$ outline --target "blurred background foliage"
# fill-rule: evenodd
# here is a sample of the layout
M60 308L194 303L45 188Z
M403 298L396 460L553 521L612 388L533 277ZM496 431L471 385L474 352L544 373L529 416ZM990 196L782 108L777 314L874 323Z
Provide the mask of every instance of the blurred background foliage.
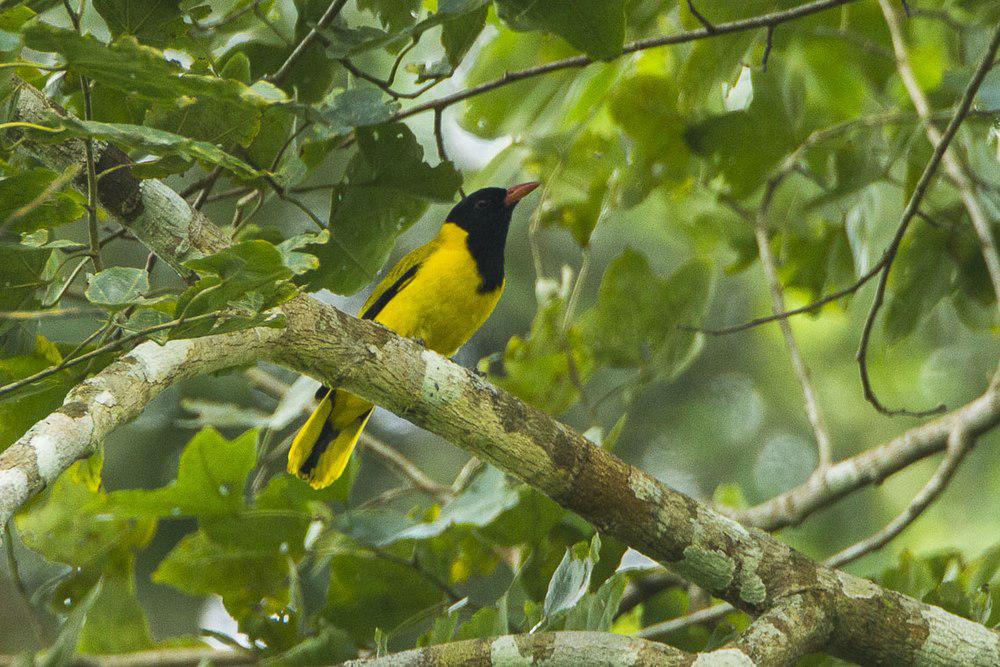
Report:
M757 503L803 482L817 464L815 443L779 329L773 324L719 338L695 333L678 325L726 326L771 312L748 209L755 209L768 180L796 153L795 168L777 189L765 223L790 308L851 283L881 256L931 151L896 72L885 23L876 2L855 2L766 30L761 29L618 57L626 41L700 27L684 2L654 0L535 4L518 0L360 0L349 2L282 76L272 76L328 8L327 0L97 0L84 4L81 38L60 2L0 2L0 57L58 66L16 70L84 121L52 120L51 140L105 137L131 149L140 176L165 178L239 242L230 250L189 264L200 280L187 285L99 211L105 271L95 272L87 257L86 197L67 186L79 175L51 173L17 154L16 134L4 138L0 200L0 384L16 381L117 336L199 314L204 318L154 334L162 340L258 325L281 326L265 313L301 288L348 310L356 309L383 266L433 236L459 190L539 179L544 187L515 214L509 241L507 291L492 319L456 358L686 494L735 506ZM0 651L122 652L164 646L237 642L283 662L327 661L424 644L540 628L637 630L707 604L698 592L676 585L619 610L620 598L658 569L526 487L487 467L469 476L464 452L380 410L368 428L437 481L437 496L415 489L371 447L363 447L343 480L319 493L284 474L282 457L316 383L264 366L191 381L169 390L17 517L12 546L27 602L9 575L0 581ZM902 247L872 349L871 374L888 405L957 407L984 390L997 357L996 305L976 240L955 189L939 177ZM1000 618L996 581L1000 458L995 434L982 438L942 499L892 545L849 566L850 570L994 626ZM879 415L863 398L853 355L873 291L870 287L791 323L813 377L838 459L860 452L919 422ZM904 24L916 76L936 109L946 114L961 92L1000 14L995 3L974 0L912 1ZM781 538L819 560L873 531L904 508L934 467L924 461L779 533ZM1000 215L997 115L1000 110L1000 72L991 73L955 143L995 227ZM106 354L0 398L0 449L59 404L70 386L114 357ZM449 161L438 152L433 112L395 120L417 91L422 101L494 80L505 73L583 53L601 62L526 79L445 108L440 128ZM699 0L700 12L717 24L797 5L791 0ZM695 626L666 638L686 650L720 644L746 621L735 614L719 625ZM87 117L80 81L90 81L92 111ZM5 91L16 69L0 68Z

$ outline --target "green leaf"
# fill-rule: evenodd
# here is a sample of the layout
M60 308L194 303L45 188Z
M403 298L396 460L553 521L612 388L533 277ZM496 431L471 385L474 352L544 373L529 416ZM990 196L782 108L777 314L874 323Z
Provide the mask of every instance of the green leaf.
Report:
M52 561L83 567L99 562L113 552L146 546L155 531L155 522L144 520L135 521L109 513L106 495L101 486L102 455L98 454L88 459L76 462L55 481L42 502L33 504L16 516L16 524L23 543Z
M182 68L166 59L161 51L140 44L130 37L123 37L106 46L91 35L82 35L37 20L24 30L25 44L38 51L59 53L72 71L131 95L150 100L175 100L185 96L218 100L236 108L261 108L288 100L280 90L269 84L259 83L249 87L235 80L184 72Z
M702 321L710 300L714 281L712 268L705 260L694 260L678 269L666 280L657 278L643 255L628 249L608 266L601 284L597 306L587 314L584 331L598 359L610 365L647 367L663 378L672 378L684 370L699 352L703 343L703 336L679 327ZM635 285L644 285L643 290L636 290Z
M264 325L273 326L282 324L266 312L292 298L298 293L290 281L295 272L285 264L286 256L298 262L298 258L292 258L267 241L257 239L234 244L212 255L188 261L185 266L199 273L202 277L179 297L176 311L179 317L182 312L186 317L219 312L221 317L213 320L182 325L171 331L171 338L184 338L238 330L249 327Z
M80 635L89 612L101 594L102 582L99 582L78 602L70 613L60 629L59 635L51 648L32 663L38 667L61 667L72 664L72 658L76 652Z
M104 270L96 274L87 274L88 286L85 291L85 296L91 303L114 308L120 308L138 301L150 288L148 274L145 270L131 267L116 266Z
M265 599L287 599L288 558L276 552L265 556L257 552L247 552L215 543L202 531L185 536L161 562L150 578L155 583L168 585L190 595L201 596L216 594L222 597L228 611L238 619L250 615L258 604Z
M442 0L439 4L438 12L460 15L443 23L440 41L445 52L445 59L452 70L458 66L473 45L485 26L489 8L489 0Z
M207 165L220 166L239 178L252 179L259 176L260 172L241 160L231 155L212 143L192 139L155 128L137 125L82 120L74 117L51 115L47 126L61 130L57 133L47 133L39 139L43 141L64 141L69 137L87 137L109 141L121 146L137 149L156 155L180 157L184 160L181 171L194 161Z
M903 242L892 268L889 283L891 290L887 298L885 313L884 328L887 341L891 344L897 342L913 332L921 320L929 316L936 305L949 291L956 272L956 268L945 250L951 235L949 231L918 222Z
M507 485L504 474L495 468L489 467L486 471L479 475L460 496L444 505L434 522L415 524L398 533L393 541L401 539L427 539L441 534L453 526L460 525L481 527L490 523L504 511L514 506L518 500L518 493Z
M176 480L165 487L152 490L126 490L113 492L108 499L109 507L120 516L145 517L210 516L231 515L237 513L244 507L243 494L247 476L256 464L257 431L249 431L232 441L226 439L214 429L206 428L194 436L181 454Z
M529 335L525 338L513 336L509 339L502 357L502 363L494 368L487 358L480 362L480 370L488 371L493 383L541 409L554 414L564 411L579 398L580 386L586 383L595 369L594 358L579 327L575 325L564 328L566 309L564 296L554 296L542 305L537 312Z
M677 184L688 177L690 153L684 139L685 124L676 109L677 92L675 83L667 75L639 74L623 81L615 90L609 104L610 113L616 124L624 130L631 139L620 197L626 207L641 203L653 188L665 183Z
M626 586L628 577L625 573L616 573L607 579L595 593L586 593L580 600L567 614L562 629L566 630L597 631L606 632L610 631L617 615Z
M64 181L61 185L55 181L61 176L56 172L41 167L16 173L0 180L0 225L14 233L32 232L41 229L51 229L80 219L86 211L84 204L85 200L81 194L66 187L70 184Z
M389 120L400 108L399 102L385 101L383 92L372 86L359 86L344 91L331 94L318 109L318 115L323 124L319 127L323 136L336 136L348 133L355 128L381 124Z
M308 637L292 648L275 656L263 659L260 664L266 667L294 667L298 666L307 667L323 664L339 664L357 657L358 653L349 636L341 629L327 626L322 628L316 636Z
M498 14L516 30L543 30L560 36L577 49L598 60L610 60L621 54L624 38L625 20L622 0L552 0L548 2L538 2L534 0L497 0Z
M450 162L430 167L423 159L423 150L410 129L404 124L396 123L357 129L358 151L348 166L348 182L333 190L329 228L330 242L309 248L320 260L320 269L305 276L311 289L326 288L339 293L353 293L372 280L385 262L399 234L409 228L426 209L428 200L450 201L462 180Z
M442 591L411 567L364 552L342 552L331 557L329 565L331 573L324 616L335 625L346 630L360 646L372 641L372 627L391 630L416 614L427 610L442 601Z
M724 176L734 196L740 199L749 195L765 182L773 168L800 143L797 120L790 105L796 98L782 89L784 83L778 72L780 68L772 64L767 73L754 73L754 90L753 99L748 108L720 115L712 116L688 128L685 138L692 151L709 158L712 168ZM751 145L754 150L745 150Z
M94 0L94 7L103 18L114 38L124 35L133 36L145 43L155 45L162 45L184 29L183 15L180 9L181 0Z
M421 6L421 0L358 0L358 9L370 11L377 15L382 25L394 34L413 24Z
M101 579L100 592L87 614L77 649L81 652L101 655L126 653L151 649L154 643L145 613L137 598L134 567L135 557L131 554L115 557L105 566Z
M40 383L0 399L0 452L24 434L29 427L49 414L61 405L66 394L81 377L80 372L69 369L51 379L48 383ZM34 340L30 353L13 356L0 355L0 385L4 385L58 364L64 359L56 346L39 335Z
M600 540L596 533L589 546L585 543L579 543L572 549L567 549L563 558L553 575L546 594L543 608L546 618L550 618L559 613L573 608L581 600L588 590L594 566L597 561L600 548Z

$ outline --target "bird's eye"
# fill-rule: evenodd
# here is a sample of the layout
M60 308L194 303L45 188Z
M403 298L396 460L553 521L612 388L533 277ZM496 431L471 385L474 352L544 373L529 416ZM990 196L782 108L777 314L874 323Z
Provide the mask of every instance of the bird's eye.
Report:
M475 208L478 209L484 209L488 206L488 202L485 200L480 200L475 203Z

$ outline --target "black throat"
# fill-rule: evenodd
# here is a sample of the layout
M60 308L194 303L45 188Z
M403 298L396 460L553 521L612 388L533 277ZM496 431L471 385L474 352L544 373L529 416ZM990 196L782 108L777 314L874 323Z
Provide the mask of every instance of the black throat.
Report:
M484 228L477 228L468 234L466 244L475 262L481 281L477 291L483 294L493 292L503 284L504 276L504 261L505 245L508 227L505 223Z

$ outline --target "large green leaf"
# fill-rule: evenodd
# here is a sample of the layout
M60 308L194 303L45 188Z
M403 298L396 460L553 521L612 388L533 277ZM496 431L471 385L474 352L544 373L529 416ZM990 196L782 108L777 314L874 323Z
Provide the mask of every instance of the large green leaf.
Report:
M450 201L462 181L451 163L445 162L432 167L425 162L422 148L409 128L401 122L357 129L358 151L348 167L348 181L333 191L329 226L330 240L322 246L311 246L309 250L321 260L320 269L305 276L311 289L326 288L339 293L353 293L372 280L388 257L398 235L414 223L430 201Z
M793 106L796 102L794 95L782 89L784 83L777 70L781 69L773 64L766 73L755 73L753 80L753 99L748 108L710 117L690 127L686 134L686 140L693 151L711 159L713 168L724 176L734 196L738 198L748 196L767 180L772 169L801 142L801 131Z
M113 492L108 499L108 506L119 516L146 517L208 516L234 515L244 508L243 494L247 476L256 464L257 431L249 431L231 442L213 429L207 427L194 436L181 454L176 480L163 488L151 490L126 490Z
M141 42L153 45L165 44L184 28L183 14L180 9L183 0L94 0L94 7L101 15L114 37L125 35L135 36Z
M587 382L595 368L593 354L586 344L580 328L575 325L566 326L566 305L563 296L554 296L540 306L528 337L512 336L508 341L502 357L502 363L495 368L485 359L480 365L481 369L490 371L491 381L529 403L554 414L562 412L579 398L581 386Z
M330 557L330 579L324 616L331 622L347 631L360 646L371 642L373 627L389 632L411 617L440 603L444 597L442 591L414 568L370 553L346 551Z
M283 321L265 312L294 297L298 292L290 282L294 272L285 262L298 260L265 240L257 239L234 244L212 255L187 262L185 266L199 273L202 277L179 297L176 310L177 316L191 317L213 313L221 313L218 319L182 325L170 331L173 338L184 338L236 330L259 325L280 326Z
M288 559L285 555L274 553L265 555L256 551L248 552L214 542L203 532L199 531L185 537L160 563L152 575L152 582L171 586L190 595L201 596L216 594L222 597L228 611L239 619L251 613L262 600L287 598Z
M16 173L0 180L0 225L12 232L32 232L39 229L49 229L75 221L81 218L85 212L83 196L75 190L67 189L66 179L62 178L59 185L60 174L47 169L35 168Z
M516 30L543 30L560 36L577 49L596 59L610 60L620 55L624 39L624 4L622 0L551 0L547 3L534 0L497 0L499 15Z
M107 46L90 35L82 36L73 31L59 28L45 22L34 22L24 30L25 43L31 48L41 51L59 53L71 70L128 94L151 100L176 100L185 96L203 99L212 99L239 109L247 107L258 109L287 100L282 92L270 84L258 83L251 87L235 80L199 74L190 74L177 65L167 60L161 51L139 44L131 37L123 37Z
M701 348L703 335L684 330L682 326L700 322L709 304L713 285L713 268L704 260L694 260L680 268L666 280L656 277L644 256L632 250L627 250L608 266L602 281L597 305L588 315L585 328L586 336L600 360L611 365L646 367L662 377L674 377L686 368Z
M75 463L54 482L45 498L17 515L16 525L24 543L50 560L80 567L98 564L112 552L146 546L155 531L155 522L145 519L136 521L108 512L107 496L101 486L102 455L98 454L88 459Z
M151 649L154 644L147 618L137 597L134 556L128 553L112 559L104 568L99 593L88 613L77 648L80 652L95 654L117 654Z
M52 115L46 125L61 131L54 133L47 132L38 138L47 141L64 141L70 137L88 137L110 141L120 146L137 149L156 155L180 157L184 160L176 171L182 171L193 161L221 167L241 178L250 179L260 176L260 172L241 160L231 155L212 143L193 139L155 128L137 125L82 120L74 117Z
M137 302L149 289L149 276L145 270L132 267L114 266L95 274L89 274L87 278L89 284L84 294L90 302L100 305L115 308L120 308Z

